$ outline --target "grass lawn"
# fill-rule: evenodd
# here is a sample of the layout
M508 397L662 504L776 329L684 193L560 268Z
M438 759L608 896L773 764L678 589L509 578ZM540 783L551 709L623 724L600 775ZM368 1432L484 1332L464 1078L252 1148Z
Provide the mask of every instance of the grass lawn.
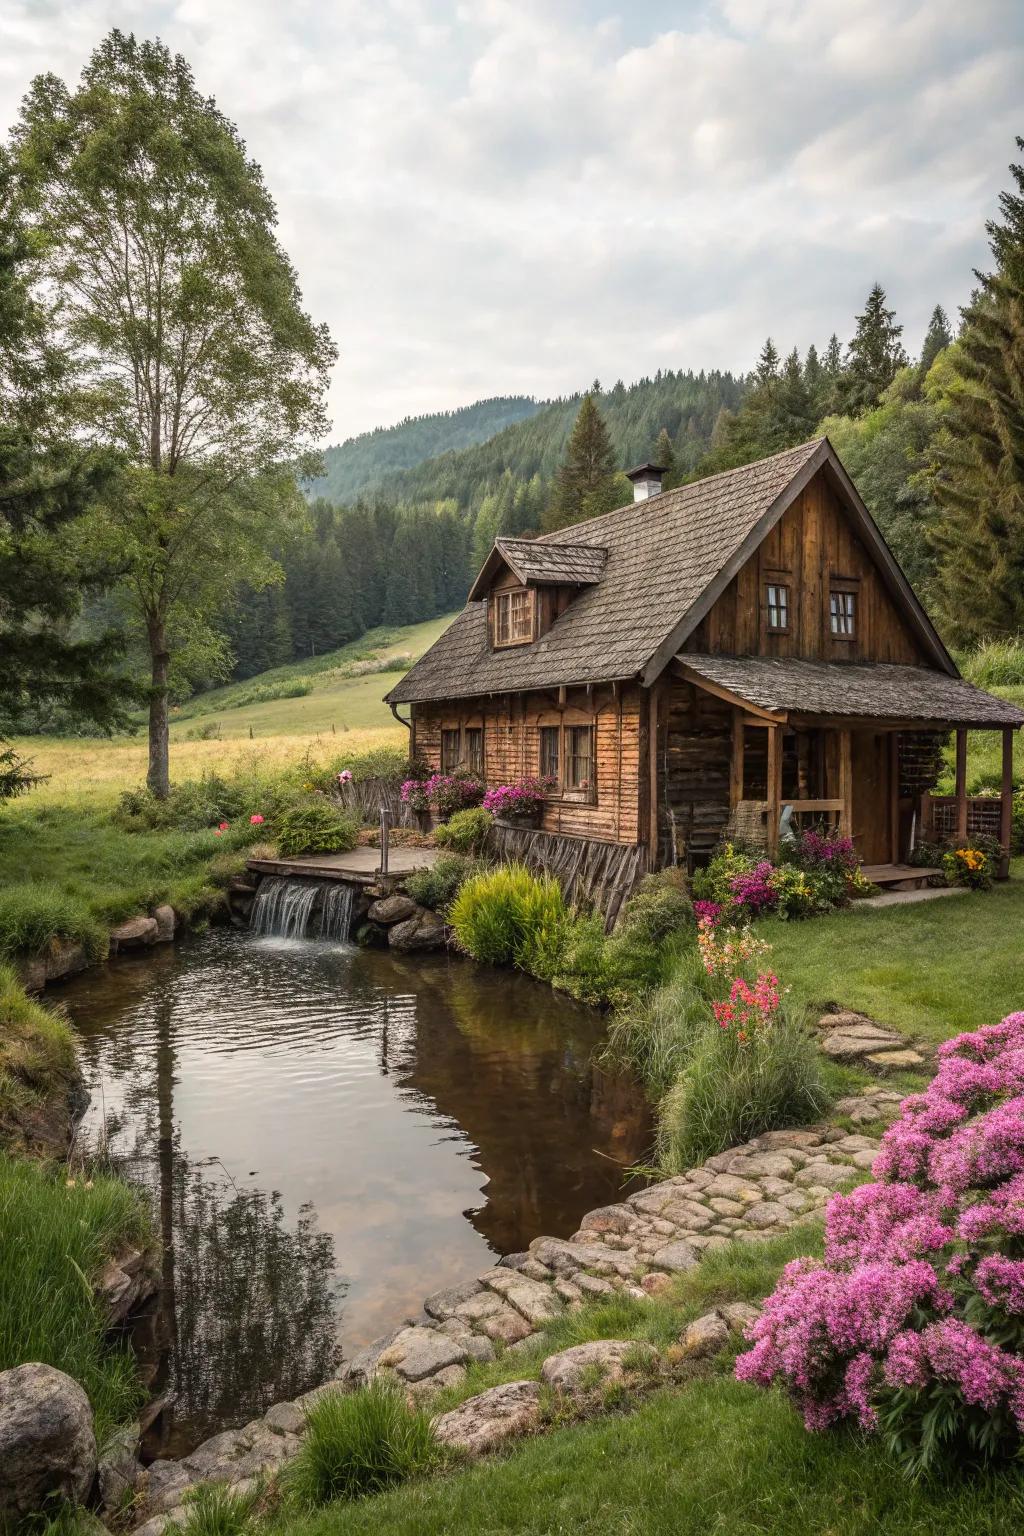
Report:
M918 904L878 909L859 908L798 924L772 920L758 924L758 932L773 943L775 969L797 998L810 1004L839 1003L865 1012L894 1027L934 1044L959 1032L997 1021L1008 1013L1024 1007L1024 860L1015 860L1010 881L996 884L989 892L969 893Z

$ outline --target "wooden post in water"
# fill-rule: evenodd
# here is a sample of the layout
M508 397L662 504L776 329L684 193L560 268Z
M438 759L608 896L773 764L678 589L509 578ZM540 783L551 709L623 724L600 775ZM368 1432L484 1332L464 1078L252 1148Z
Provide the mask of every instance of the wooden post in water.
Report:
M391 817L391 810L383 804L380 808L380 835L381 839L380 848L381 855L379 872L381 876L387 876L389 869L389 840Z

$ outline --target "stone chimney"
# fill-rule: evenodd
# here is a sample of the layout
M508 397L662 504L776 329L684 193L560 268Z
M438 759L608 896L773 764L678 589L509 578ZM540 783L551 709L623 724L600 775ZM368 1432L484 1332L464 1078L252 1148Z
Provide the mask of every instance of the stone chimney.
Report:
M633 484L635 503L661 494L663 476L667 472L665 468L649 462L646 462L626 472L626 476Z

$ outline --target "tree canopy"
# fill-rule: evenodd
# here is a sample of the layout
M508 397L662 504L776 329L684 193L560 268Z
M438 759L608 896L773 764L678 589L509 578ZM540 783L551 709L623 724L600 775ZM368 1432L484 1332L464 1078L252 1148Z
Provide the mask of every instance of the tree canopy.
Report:
M543 520L545 530L556 530L608 511L621 503L623 498L615 451L606 425L591 395L587 395L582 402L562 463L556 475L551 500Z

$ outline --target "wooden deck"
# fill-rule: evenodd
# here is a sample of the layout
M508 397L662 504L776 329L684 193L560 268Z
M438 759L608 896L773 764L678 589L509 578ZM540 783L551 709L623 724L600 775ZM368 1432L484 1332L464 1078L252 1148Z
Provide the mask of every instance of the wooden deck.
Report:
M919 867L895 863L881 863L861 865L861 874L873 884L883 889L911 890L926 886L929 879L942 875L942 870L937 868Z
M296 856L291 858L249 859L247 869L263 875L303 876L342 881L359 884L375 884L380 878L380 849L362 846L345 853ZM440 855L437 849L399 847L390 849L388 878L400 877L432 865Z

